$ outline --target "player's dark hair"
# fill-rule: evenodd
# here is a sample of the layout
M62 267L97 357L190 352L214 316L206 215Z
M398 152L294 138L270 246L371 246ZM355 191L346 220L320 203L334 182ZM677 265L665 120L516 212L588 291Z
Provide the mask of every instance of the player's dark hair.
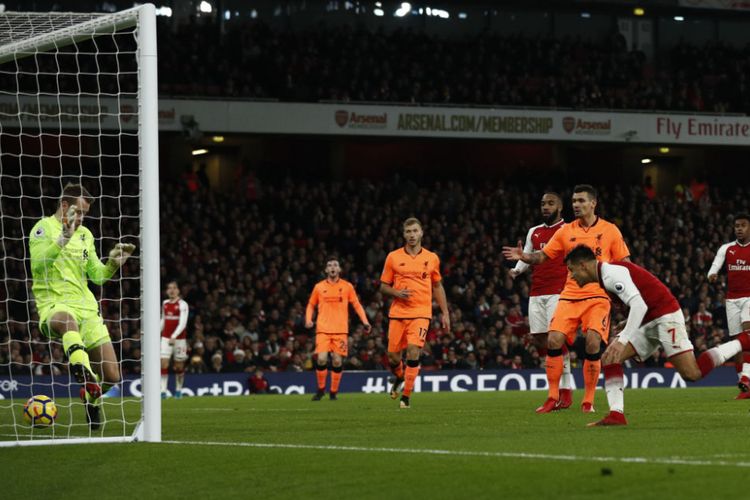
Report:
M550 195L554 196L559 200L561 204L563 203L563 199L561 195L558 192L550 190L546 190L543 192L543 196L546 195Z
M579 193L584 192L588 194L591 199L596 200L598 196L597 191L592 185L588 184L577 184L573 189L573 193Z
M408 217L403 223L403 227L404 229L409 226L414 225L419 225L421 229L423 227L421 222L420 221L420 220L415 217Z
M95 200L82 184L67 183L61 192L60 202L66 202L70 205L75 204L79 198L83 198L87 203L92 204Z
M596 259L594 252L587 246L583 244L577 246L567 254L564 260L566 264L578 264L582 262L594 260Z
M338 257L338 256L331 254L332 255L328 255L325 260L326 266L328 262L335 261L339 263L340 265L340 261Z
M750 214L746 213L740 213L734 216L734 222L736 222L739 220L745 220L749 222L750 222Z
M179 288L179 282L175 279L171 279L167 282L167 286L173 283Z

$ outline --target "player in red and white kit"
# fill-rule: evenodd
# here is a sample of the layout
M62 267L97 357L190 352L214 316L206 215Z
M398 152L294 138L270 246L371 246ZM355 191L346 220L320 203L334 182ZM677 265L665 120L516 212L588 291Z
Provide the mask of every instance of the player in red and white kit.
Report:
M734 242L724 244L719 248L708 273L708 280L712 283L717 281L719 272L726 264L727 278L726 306L727 324L730 336L736 336L742 331L750 329L750 214L739 214L734 219L734 230L736 238ZM750 399L750 356L738 355L735 361L739 377L738 385L741 391L736 399Z
M173 357L173 371L175 375L175 398L180 399L184 381L185 362L187 358L187 349L186 328L188 320L189 309L188 305L180 296L180 290L177 281L170 281L167 286L166 292L168 299L163 301L161 324L161 387L162 398L166 398L168 394L167 390L169 363Z
M567 269L561 256L533 267L529 304L529 325L531 338L541 357L546 355L548 330L567 277ZM563 201L559 194L547 190L543 195L541 201L541 212L543 223L533 227L528 231L523 252L528 253L541 250L552 237L565 223L561 216ZM570 408L572 402L572 380L570 366L570 359L567 346L563 345L563 373L560 383L558 409ZM514 279L532 266L519 260L509 274Z
M566 256L565 261L573 279L582 287L596 281L609 293L616 296L630 308L626 324L616 339L612 340L602 358L606 394L610 409L608 416L588 426L627 425L624 413L624 378L622 362L633 357L645 360L661 346L669 360L685 380L696 381L704 377L713 369L744 350L750 350L750 332L742 332L733 340L703 352L697 360L693 355L693 346L689 339L680 305L667 287L657 278L645 269L633 263L623 261L611 263L597 262L594 252L589 247L582 245L575 248Z

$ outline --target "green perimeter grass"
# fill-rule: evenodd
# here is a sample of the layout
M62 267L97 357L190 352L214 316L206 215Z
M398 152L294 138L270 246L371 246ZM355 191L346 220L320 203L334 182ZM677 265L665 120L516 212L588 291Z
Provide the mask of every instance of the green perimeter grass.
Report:
M402 410L385 395L342 394L339 401L311 402L307 396L209 397L164 401L163 439L234 444L230 445L147 443L0 448L0 465L6 476L2 497L10 498L29 493L67 498L129 498L222 497L291 498L344 496L348 498L639 498L742 498L750 466L748 401L734 401L735 388L692 388L683 390L657 389L626 391L626 407L630 425L622 428L585 428L585 424L604 415L606 407L603 391L597 391L597 415L584 415L576 408L548 415L536 415L533 410L544 398L543 392L517 392L415 393L410 410ZM576 460L445 454L435 455L404 451L260 448L235 445L243 443L447 450L451 451L578 456ZM708 462L700 465L656 463L664 458ZM643 463L628 463L616 459L643 457ZM593 461L590 457L613 457L606 461ZM579 403L583 391L576 391L575 402Z

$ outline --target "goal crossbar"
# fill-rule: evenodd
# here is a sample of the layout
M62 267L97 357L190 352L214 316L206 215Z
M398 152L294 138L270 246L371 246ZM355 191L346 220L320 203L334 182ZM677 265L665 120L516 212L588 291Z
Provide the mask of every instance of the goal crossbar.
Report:
M60 48L93 38L93 37L112 33L117 31L135 26L138 21L139 11L143 8L139 6L121 12L109 14L102 14L98 17L69 26L43 33L21 40L0 45L0 64L30 56L38 52L43 52L55 48ZM5 12L3 18L10 19L48 16L48 13L31 13Z

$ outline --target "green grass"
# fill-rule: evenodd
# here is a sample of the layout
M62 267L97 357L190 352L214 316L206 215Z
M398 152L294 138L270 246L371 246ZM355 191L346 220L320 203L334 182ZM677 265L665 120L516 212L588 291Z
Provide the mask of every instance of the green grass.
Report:
M630 425L623 428L586 428L585 424L605 414L604 393L598 392L596 418L574 409L547 415L535 415L533 409L545 398L542 392L512 392L418 393L413 397L411 410L401 410L385 395L342 394L339 401L310 402L309 396L212 397L164 401L163 440L205 444L111 444L0 448L0 466L7 474L2 496L9 499L22 494L51 495L62 498L101 496L107 498L218 497L295 498L313 497L376 498L632 498L741 498L750 464L747 433L750 403L733 400L736 388L693 388L684 390L656 389L626 391L626 406ZM249 444L289 444L291 448L253 447ZM445 450L444 454L420 452L416 450ZM0 425L7 424L7 416L0 412Z

